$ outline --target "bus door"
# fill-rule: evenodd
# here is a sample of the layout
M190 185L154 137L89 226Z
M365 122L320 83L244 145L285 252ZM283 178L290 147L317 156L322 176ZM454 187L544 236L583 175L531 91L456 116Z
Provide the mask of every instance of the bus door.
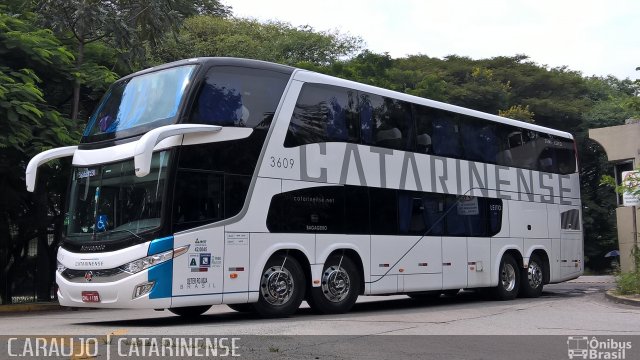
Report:
M561 277L565 277L573 275L582 271L582 260L583 256L582 254L583 242L580 217L580 211L578 207L560 205L560 214L561 228L560 232L561 248L560 273Z
M174 247L189 245L188 253L174 259L173 272L172 306L184 306L208 304L218 304L222 303L223 281L224 227L175 234Z

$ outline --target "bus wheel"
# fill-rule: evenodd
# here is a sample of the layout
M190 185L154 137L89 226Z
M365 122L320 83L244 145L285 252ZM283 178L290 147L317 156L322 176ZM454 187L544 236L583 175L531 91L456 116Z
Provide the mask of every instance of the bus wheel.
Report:
M211 305L205 305L203 306L195 306L183 307L169 308L169 311L175 314L186 318L190 318L199 316L211 308Z
M513 256L508 254L504 254L500 263L498 285L493 289L492 294L496 300L511 300L517 297L520 285L520 277L519 268Z
M265 317L282 317L291 315L298 309L304 297L305 291L305 280L303 269L296 259L287 255L277 255L269 259L263 271L261 278L259 296L258 302L252 304L256 312Z
M252 303L240 303L238 304L226 304L228 307L237 312L245 313L249 313L254 312L254 308Z
M529 260L529 267L524 271L522 273L520 296L530 298L534 298L538 297L542 294L543 286L543 276L544 272L543 263L538 255L532 255Z
M341 255L332 255L325 263L322 275L321 286L311 288L311 294L307 300L310 306L315 312L327 314L345 313L351 309L359 296L361 279L355 263L347 256Z

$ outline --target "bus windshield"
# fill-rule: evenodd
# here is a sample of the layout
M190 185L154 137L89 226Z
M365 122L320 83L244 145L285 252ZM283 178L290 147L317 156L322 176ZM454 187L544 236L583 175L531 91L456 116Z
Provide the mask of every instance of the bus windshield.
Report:
M151 172L145 177L136 177L134 173L134 161L130 160L93 167L83 167L75 168L72 179L69 208L66 224L66 234L69 239L76 241L105 240L114 240L133 236L138 237L139 233L159 227L161 222L161 216L167 173L167 166L169 155L167 150L153 154Z
M101 135L117 133L125 131L125 136L140 133L127 130L151 124L155 127L173 123L178 112L179 106L189 84L196 65L186 65L167 69L138 76L115 83L107 92L91 117L82 137L93 137Z

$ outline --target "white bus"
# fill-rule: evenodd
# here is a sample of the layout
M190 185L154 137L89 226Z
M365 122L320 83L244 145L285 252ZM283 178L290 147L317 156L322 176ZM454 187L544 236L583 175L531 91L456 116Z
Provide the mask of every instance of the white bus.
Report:
M197 58L167 64L126 76L112 85L91 117L79 145L45 151L32 159L26 170L27 189L34 191L37 167L48 160L72 155L73 172L68 196L64 238L57 255L58 300L63 306L166 309L183 316L199 315L215 304L226 304L239 311L254 311L264 316L285 316L294 313L304 299L319 313L348 312L360 295L401 294L421 298L475 288L488 288L498 300L540 296L544 284L564 281L581 276L583 251L580 196L575 144L571 134L485 113L291 67L247 59L223 58Z

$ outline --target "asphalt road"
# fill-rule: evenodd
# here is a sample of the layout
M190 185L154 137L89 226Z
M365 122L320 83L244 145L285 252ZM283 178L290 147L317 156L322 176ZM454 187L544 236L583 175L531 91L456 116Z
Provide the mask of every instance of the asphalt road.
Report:
M97 335L116 334L130 336L182 336L198 334L209 336L241 336L245 358L309 358L313 359L428 358L475 358L510 359L516 351L521 359L538 358L547 360L553 358L567 359L567 336L629 337L635 344L634 351L640 348L640 307L612 303L604 298L604 291L614 286L612 277L583 277L571 282L546 286L543 295L536 299L520 299L504 302L491 301L474 292L462 292L454 297L425 302L416 301L404 296L362 297L350 313L339 315L313 315L305 303L296 315L283 319L261 319L249 314L237 313L223 305L215 306L197 320L185 320L167 311L159 312L151 310L99 310L57 311L0 315L0 335ZM528 335L522 336L464 336L460 335ZM459 335L454 336L427 336L423 335ZM534 337L535 341L529 335L548 335Z

